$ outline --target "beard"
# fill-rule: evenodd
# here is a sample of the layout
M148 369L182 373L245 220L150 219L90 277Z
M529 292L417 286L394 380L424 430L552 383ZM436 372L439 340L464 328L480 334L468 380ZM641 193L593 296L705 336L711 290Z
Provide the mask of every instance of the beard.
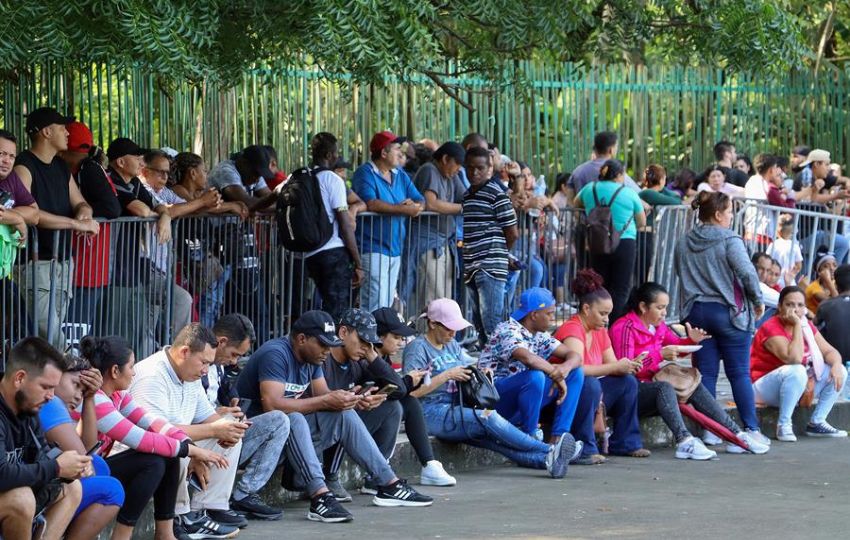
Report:
M19 416L34 416L38 414L40 406L36 406L30 401L28 399L25 393L21 390L17 390L14 397L17 410Z

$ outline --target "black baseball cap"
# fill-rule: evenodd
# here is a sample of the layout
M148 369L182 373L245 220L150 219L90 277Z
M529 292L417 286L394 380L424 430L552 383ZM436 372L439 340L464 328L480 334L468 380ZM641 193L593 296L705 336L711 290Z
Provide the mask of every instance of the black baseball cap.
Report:
M377 323L378 335L385 335L391 333L404 337L412 336L416 334L415 330L406 323L401 315L392 308L380 308L372 313Z
M55 108L49 107L42 107L34 110L26 115L26 125L25 129L28 134L32 134L51 125L56 124L66 125L75 120L75 116L66 116L59 113Z
M252 171L257 175L267 180L273 179L275 175L270 169L270 164L271 158L267 150L262 145L252 145L242 149L241 156L250 167Z
M107 148L107 156L110 161L112 161L127 155L141 156L147 153L147 149L142 148L129 138L123 137L119 137L112 141Z
M434 153L433 156L434 161L440 160L443 155L447 156L458 164L463 164L465 159L466 152L460 144L452 141L449 141L440 146Z
M340 326L347 326L357 331L359 339L380 347L382 343L377 333L377 324L373 315L365 310L359 309L348 309L343 314L340 321Z
M292 326L291 335L302 334L318 338L320 342L330 347L342 346L342 342L336 334L336 327L330 314L319 310L311 310L302 314Z

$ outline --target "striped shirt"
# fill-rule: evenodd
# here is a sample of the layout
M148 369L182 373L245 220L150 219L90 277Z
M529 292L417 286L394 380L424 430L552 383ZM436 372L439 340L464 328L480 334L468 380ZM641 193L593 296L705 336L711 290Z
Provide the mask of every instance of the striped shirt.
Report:
M188 452L188 445L180 443L187 438L186 434L163 419L145 411L142 407L135 403L131 395L125 391L116 391L109 397L100 389L94 397L98 434L98 439L104 442L98 453L103 456L109 456L115 442L115 454L130 448L145 453L150 453L168 457L185 457ZM74 417L79 419L79 413L74 412Z
M508 252L503 229L517 225L517 218L510 201L505 192L493 179L477 189L472 188L464 195L463 206L463 257L467 282L480 269L498 280L506 280L508 271Z

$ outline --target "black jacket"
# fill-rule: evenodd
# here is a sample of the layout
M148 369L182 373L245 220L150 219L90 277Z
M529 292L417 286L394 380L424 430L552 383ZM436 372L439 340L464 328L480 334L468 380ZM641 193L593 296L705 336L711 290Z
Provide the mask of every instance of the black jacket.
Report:
M47 459L43 452L39 459L38 445L43 446L46 453L48 445L40 426L37 415L29 416L17 416L10 410L3 397L0 395L0 448L5 451L5 460L0 462L0 493L19 487L30 486L36 491L53 479L58 477L59 467L56 459ZM33 434L37 437L37 441L33 439Z

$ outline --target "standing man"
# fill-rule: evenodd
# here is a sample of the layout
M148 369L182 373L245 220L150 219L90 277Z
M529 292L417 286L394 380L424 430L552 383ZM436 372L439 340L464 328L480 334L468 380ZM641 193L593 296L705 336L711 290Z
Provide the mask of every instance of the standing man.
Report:
M73 279L73 260L71 256L71 231L95 236L99 230L98 223L92 219L92 209L86 202L72 178L70 171L58 153L67 149L69 134L65 125L75 119L59 114L55 109L46 107L37 109L27 115L26 130L31 142L31 149L23 152L16 158L14 171L36 201L39 212L38 221L38 257L17 275L17 281L22 284L27 299L35 296L35 304L29 308L31 316L35 319L39 335L46 337L53 345L61 350L65 348L65 337L60 328L65 319L72 295Z
M739 187L745 187L749 179L746 173L734 167L737 158L737 154L735 145L728 141L723 140L716 143L713 150L716 162L716 165L720 167L726 176L727 181ZM704 178L698 178L698 182L704 181Z
M232 155L230 159L219 162L210 172L208 178L209 185L218 189L226 201L242 201L251 212L265 209L275 204L277 197L269 188L266 181L274 179L275 175L270 167L271 157L266 149L260 145L252 145L245 148L240 152Z
M382 131L374 135L369 145L371 160L358 168L353 175L353 190L366 204L369 211L383 215L365 219L359 232L362 249L364 254L363 267L367 279L361 290L361 309L371 312L381 307L390 307L393 302L399 275L408 219L417 216L422 212L424 199L414 186L406 172L398 166L402 159L401 146L396 135L389 131Z
M599 179L599 173L603 164L609 159L615 159L619 150L617 133L605 131L596 134L594 138L593 153L590 160L583 163L574 169L567 183L567 200L571 202L584 186ZM640 189L631 177L626 174L624 185L639 193Z

